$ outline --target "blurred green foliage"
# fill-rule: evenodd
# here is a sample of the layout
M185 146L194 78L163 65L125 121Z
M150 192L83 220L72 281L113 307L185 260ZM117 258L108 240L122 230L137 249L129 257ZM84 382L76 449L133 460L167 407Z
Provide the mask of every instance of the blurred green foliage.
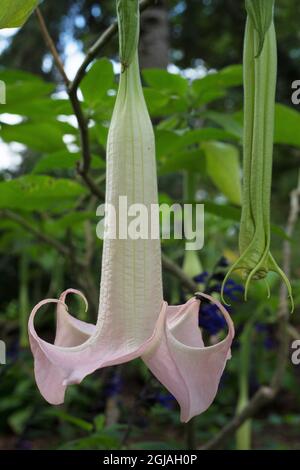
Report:
M87 273L76 270L75 263L89 254L89 278L97 295L101 257L101 242L95 238L97 200L90 194L77 173L76 166L80 158L80 141L69 101L62 93L55 75L41 73L41 60L26 69L23 55L12 58L14 48L35 24L33 17L4 54L0 77L7 85L7 103L0 108L1 139L8 144L16 142L23 145L21 165L15 169L8 168L0 173L0 257L1 269L0 336L8 345L7 366L0 366L0 448L119 449L186 449L186 429L179 421L178 406L149 374L140 361L95 373L80 385L70 388L64 406L51 407L43 401L34 383L32 358L24 341L29 310L42 298L56 296L66 287L82 288L83 282L88 286ZM186 260L183 241L163 240L163 250L192 276L205 271L213 275L216 264L223 254L231 260L237 255L237 236L240 207L242 116L242 69L240 65L244 17L242 8L232 1L186 2L172 1L172 54L176 58L176 49L184 49L183 58L174 61L180 66L195 65L199 57L218 71L193 80L164 70L152 69L143 71L144 93L155 129L160 196L160 202L203 202L206 208L205 229L205 249L195 255L195 259ZM243 327L256 311L257 321L252 330L248 382L250 395L269 380L276 360L276 310L278 306L278 279L271 276L272 298L267 300L264 285L258 284L251 288L250 299L245 305L239 298L233 305L232 314L236 325L237 337L215 404L195 422L196 441L201 444L214 435L235 412L239 395L240 360L239 356ZM286 69L279 71L281 103L276 106L275 159L272 215L274 251L280 256L288 210L288 193L296 186L300 144L300 112L286 105L290 90L281 90L288 73ZM105 145L118 82L109 58L95 60L81 84L82 106L89 119L89 132L92 155L91 174L101 189L105 190ZM300 418L299 368L290 365L287 371L283 390L278 399L253 421L253 448L300 448L300 438L297 432ZM296 47L296 20L288 9L289 3L282 0L277 7L280 52L290 63L289 72L294 71L293 52ZM61 8L75 7L76 15L85 13L86 27L74 32L87 45L112 16L112 2L108 2L99 18L91 15L92 1L82 2L59 2ZM165 299L173 303L183 301L188 295L176 279L164 272ZM296 305L300 305L298 226L291 242L293 251L293 281ZM53 336L53 315L43 313L38 320L39 329L47 340ZM76 303L70 309L82 319L95 321L95 307L86 315ZM55 240L63 246L70 247L77 259L66 256L46 239ZM193 186L188 193L184 190L186 177L193 174ZM46 51L36 30L36 43L40 48L40 60ZM7 114L21 116L17 123L7 119ZM86 295L97 303L91 286ZM292 320L296 329L300 323L296 313ZM225 448L235 448L233 437ZM58 41L59 33L55 24L54 35ZM49 12L50 30L53 13Z

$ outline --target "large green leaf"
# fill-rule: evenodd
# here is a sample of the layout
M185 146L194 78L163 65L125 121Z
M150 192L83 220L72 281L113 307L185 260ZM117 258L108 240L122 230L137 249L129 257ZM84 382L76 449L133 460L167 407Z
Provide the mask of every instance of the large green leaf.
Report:
M1 0L0 19L0 29L5 28L13 28L22 26L39 2L39 0Z
M0 137L6 142L16 142L24 144L31 149L43 152L52 152L65 149L65 145L63 141L63 136L66 134L73 134L75 129L65 123L64 123L53 120L53 122L39 122L35 123L27 122L16 125L4 125L0 131Z
M60 100L48 98L41 98L37 97L31 98L26 98L18 100L10 100L9 97L11 95L7 95L8 100L7 104L3 105L0 109L1 113L7 113L19 115L28 119L36 121L44 120L45 116L54 118L60 115L69 115L73 114L72 109L68 100ZM0 122L1 120L1 114L0 115Z
M222 129L209 127L198 129L188 131L181 136L179 144L181 147L195 144L207 141L225 140L226 141L236 141L237 139L236 135L232 132L226 131Z
M103 98L107 93L111 89L115 88L114 79L114 75L112 63L106 58L102 58L94 62L91 68L86 75L83 80L80 87L84 97L84 99L90 108L94 108L98 105L100 105Z
M206 164L207 172L213 182L220 191L233 203L239 205L241 204L241 174L239 162L239 154L237 148L233 145L217 142L208 142L201 144L206 157Z
M188 89L188 81L184 78L179 75L170 73L165 70L155 69L148 69L143 71L143 77L148 85L152 88L161 92L168 94L172 94L184 96Z
M203 113L203 117L209 120L222 127L229 133L233 135L237 140L242 140L243 134L243 123L236 120L233 116L229 114L212 111L208 111Z
M300 113L297 111L291 108L281 104L277 104L275 110L275 143L292 145L295 146L300 147Z
M215 215L226 220L231 220L235 222L239 222L241 217L241 209L227 204L219 204L204 200L205 210L205 212Z
M170 116L170 115L178 113L183 113L188 111L188 101L185 97L175 94L165 94L164 92L151 88L146 87L144 90L144 94L147 105L151 116L154 117Z
M233 141L237 140L235 135L222 129L216 128L203 128L199 129L193 129L180 134L173 131L162 129L156 129L155 133L156 139L156 147L158 159L168 154L175 153L189 147L195 148L197 145L207 141L223 140Z
M213 92L221 94L225 91L224 90L230 87L238 86L242 85L243 81L243 71L241 65L231 65L217 72L211 73L200 79L195 80L192 85L192 92L198 99L202 99L203 96L209 92Z
M183 151L174 153L165 157L160 160L160 164L158 168L159 175L164 175L169 173L173 173L184 170L189 172L203 174L205 171L205 160L201 151L199 150L187 151Z
M151 88L144 88L144 94L147 105L148 108L151 116L159 116L163 114L163 110L167 104L169 100L167 96L163 94L159 91Z
M71 153L66 150L60 150L62 151L55 152L45 155L41 158L39 160L35 166L32 173L37 174L45 174L55 172L58 170L75 170L77 164L81 159L81 155L79 152ZM92 155L91 167L101 169L99 168L105 169L105 161L96 156Z
M85 188L76 182L66 179L57 179L46 176L31 175L21 177L16 179L0 183L0 208L5 209L26 210L39 210L56 209L60 210L74 205L74 199L86 192Z

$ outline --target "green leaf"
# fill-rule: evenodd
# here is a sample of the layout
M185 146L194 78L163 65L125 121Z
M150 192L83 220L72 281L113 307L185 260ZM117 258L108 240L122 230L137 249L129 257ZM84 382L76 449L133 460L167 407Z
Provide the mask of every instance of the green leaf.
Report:
M241 86L243 83L243 72L242 65L231 65L217 72L211 73L200 79L194 80L192 84L192 91L195 96L202 101L206 94L212 93L212 97L211 101L216 98L224 96L224 91L228 88L237 86Z
M220 217L227 220L231 220L235 222L239 222L241 217L241 211L239 208L231 206L227 204L217 204L210 201L204 201L205 211L209 213Z
M47 110L47 118L55 118L60 115L69 115L73 114L70 104L69 100L56 100L49 98L40 98L36 97L32 98L28 97L28 98L17 100L11 101L8 97L8 101L5 105L1 106L1 113L7 113L13 114L17 115L22 116L32 121L37 121L44 120L45 116L45 110ZM1 119L1 114L0 115L0 121Z
M63 136L68 133L74 133L74 128L64 123L53 120L53 122L42 122L34 123L28 122L15 125L3 125L0 131L0 137L6 142L16 142L21 143L34 150L44 152L55 151L65 149L65 145L63 141Z
M69 213L58 218L52 218L48 220L43 224L43 228L52 235L56 237L60 230L60 232L64 233L66 229L71 228L74 233L74 229L79 228L82 235L83 227L83 222L87 221L87 220L97 223L97 219L94 212L90 212L84 211L80 211L73 212L73 211Z
M24 71L22 70L9 68L9 69L5 68L0 70L0 76L1 80L5 81L6 85L10 85L19 82L33 81L38 82L42 82L44 81L40 77L29 72Z
M233 141L237 140L236 135L232 132L226 131L222 129L215 128L211 128L207 127L208 128L203 128L199 129L191 130L183 134L180 139L179 144L181 147L195 144L199 144L206 141L224 140Z
M163 114L163 110L166 105L167 105L169 100L168 97L157 90L152 89L148 88L144 88L144 94L146 102L150 115L156 117L154 116L159 116Z
M120 449L121 444L121 440L118 434L114 433L108 429L104 432L100 432L89 435L91 436L81 438L64 444L59 447L59 450L88 450L92 449L97 450L106 450L108 449L113 450Z
M26 408L21 408L9 416L8 421L9 424L13 431L18 435L20 435L23 431L24 430L27 423L31 416L33 411L33 407L30 406Z
M52 408L45 413L51 416L55 416L64 422L67 422L85 431L90 432L92 431L94 427L93 424L82 419L71 415L58 408Z
M176 132L165 130L155 129L156 154L158 159L172 152L173 150L178 148L181 137Z
M233 203L239 205L241 204L241 180L238 149L234 146L218 142L207 142L202 145L206 158L207 172L216 187Z
M158 174L163 175L168 173L172 173L184 170L189 171L195 173L201 173L205 172L205 160L201 151L199 150L189 151L188 150L174 153L160 160L160 164L158 168Z
M181 134L171 131L163 129L155 129L157 159L160 159L170 154L170 158L175 153L183 150L193 146L194 151L202 142L219 140L232 141L237 140L234 134L217 128L204 128L200 129L196 129L187 131ZM198 154L199 156L199 149Z
M0 21L0 29L5 28L14 28L22 26L25 22L29 16L38 4L40 0L1 0Z
M32 210L63 209L74 205L74 199L86 193L85 188L73 181L66 179L56 179L48 176L28 175L13 180L0 183L0 208L5 209Z
M90 129L90 134L95 140L97 142L104 148L106 148L108 133L108 127L106 127L102 125L100 124L101 123L97 124Z
M90 108L94 108L101 103L104 96L107 95L108 90L115 88L113 67L111 62L107 58L103 58L95 61L85 77L84 78L80 86L84 99Z
M165 70L155 69L148 69L143 71L142 75L148 86L165 94L173 94L183 96L185 96L188 90L188 81L184 78L179 75L170 73Z
M280 104L276 104L275 111L275 143L284 144L300 147L300 113L297 111L287 106Z
M34 174L39 174L55 172L58 170L75 170L77 164L81 159L81 153L71 153L66 150L63 150L46 155L39 159L32 172ZM105 162L96 156L92 155L92 161L91 166L92 168L103 169L105 168Z
M6 89L7 99L7 106L8 110L11 105L17 105L26 102L36 101L38 99L43 98L50 95L55 89L54 85L50 83L46 83L40 80L34 80L30 81L18 81L12 84L8 85ZM1 111L2 113L2 106Z
M203 113L203 117L210 120L216 124L220 126L237 139L242 141L243 133L243 123L236 120L233 116L229 114L212 111L207 112Z

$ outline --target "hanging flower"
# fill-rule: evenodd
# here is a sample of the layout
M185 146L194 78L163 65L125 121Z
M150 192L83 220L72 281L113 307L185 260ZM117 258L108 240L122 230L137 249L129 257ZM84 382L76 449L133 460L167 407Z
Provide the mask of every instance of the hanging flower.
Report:
M103 246L102 267L98 320L96 325L83 322L70 315L66 303L66 296L72 293L79 295L86 301L81 292L71 289L63 292L59 299L48 299L41 302L33 309L29 321L29 334L31 347L35 361L35 375L37 384L42 394L49 403L58 404L63 403L66 387L79 382L98 368L124 363L140 356L152 372L177 400L181 407L181 420L186 421L207 409L215 397L220 379L227 360L230 356L230 349L234 334L234 327L229 315L221 304L207 295L202 295L217 306L228 324L228 335L218 344L205 348L198 324L200 298L192 298L184 305L170 306L163 301L160 240L149 237L141 239L118 238L105 237ZM116 103L109 131L107 147L106 203L114 206L118 217L120 210L119 195L127 196L129 204L141 203L148 209L158 201L154 135L144 98L139 73L137 47L138 1L118 0L121 57L123 66ZM57 303L57 326L54 344L49 343L39 337L34 326L34 320L39 308L48 303ZM132 45L124 49L124 45Z

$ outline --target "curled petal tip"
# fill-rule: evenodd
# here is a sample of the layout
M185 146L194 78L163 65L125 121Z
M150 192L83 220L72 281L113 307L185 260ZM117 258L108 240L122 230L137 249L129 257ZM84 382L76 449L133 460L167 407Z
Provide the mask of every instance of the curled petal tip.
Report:
M71 293L79 296L83 299L85 306L85 312L87 312L88 308L88 302L85 296L82 292L78 290L73 288L69 288L61 294L60 299L61 300L65 303L65 300L68 294L72 294Z

